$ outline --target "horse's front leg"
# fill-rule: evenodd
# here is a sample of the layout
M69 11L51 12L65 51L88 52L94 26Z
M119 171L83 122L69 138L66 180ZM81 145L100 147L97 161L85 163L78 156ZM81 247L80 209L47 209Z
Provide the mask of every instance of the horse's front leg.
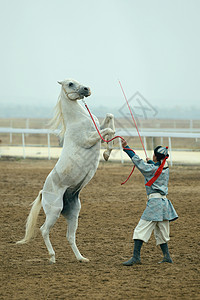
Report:
M112 132L108 133L107 137L106 135L107 140L109 140L113 138L115 133L114 116L112 114L108 113L102 123L100 127L101 129L106 128L111 128L112 130ZM104 159L107 161L109 159L111 152L113 148L113 141L107 143L106 149L103 154Z
M95 145L95 144L101 140L101 138L98 132L96 132L98 131L94 132L88 137L84 143L84 147L87 148L89 148ZM106 128L101 130L100 131L101 136L105 139L106 135L107 136L113 135L114 137L114 131L110 128Z

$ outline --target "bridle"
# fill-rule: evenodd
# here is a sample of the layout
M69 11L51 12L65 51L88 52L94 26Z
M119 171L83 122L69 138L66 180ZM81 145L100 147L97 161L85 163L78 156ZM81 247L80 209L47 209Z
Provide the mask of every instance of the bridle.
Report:
M62 88L65 94L70 101L71 99L71 101L80 99L81 98L74 99L70 98L69 94L78 94L78 92L76 91L80 90L81 85L77 86L79 87L75 89L77 90L73 92L74 91L70 92L67 92L63 85L62 84Z

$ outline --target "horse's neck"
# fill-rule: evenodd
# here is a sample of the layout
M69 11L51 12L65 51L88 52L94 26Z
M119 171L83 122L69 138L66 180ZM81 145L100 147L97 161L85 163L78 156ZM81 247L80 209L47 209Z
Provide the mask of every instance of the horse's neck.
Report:
M88 118L88 114L84 108L79 104L77 100L74 101L70 100L61 92L60 98L61 100L62 109L62 113L66 127L67 126L70 124L79 122L84 119L87 118Z

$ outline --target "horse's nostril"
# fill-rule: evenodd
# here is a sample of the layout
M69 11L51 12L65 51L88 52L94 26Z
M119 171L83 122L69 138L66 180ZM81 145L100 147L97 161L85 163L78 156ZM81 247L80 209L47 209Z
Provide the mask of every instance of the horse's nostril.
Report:
M83 88L85 89L83 90L88 91L88 88L86 87Z

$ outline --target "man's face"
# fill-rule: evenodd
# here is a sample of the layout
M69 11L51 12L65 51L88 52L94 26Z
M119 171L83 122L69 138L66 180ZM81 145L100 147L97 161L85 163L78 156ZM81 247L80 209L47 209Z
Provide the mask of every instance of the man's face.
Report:
M153 161L156 162L157 162L157 156L156 158L155 154L153 154Z

